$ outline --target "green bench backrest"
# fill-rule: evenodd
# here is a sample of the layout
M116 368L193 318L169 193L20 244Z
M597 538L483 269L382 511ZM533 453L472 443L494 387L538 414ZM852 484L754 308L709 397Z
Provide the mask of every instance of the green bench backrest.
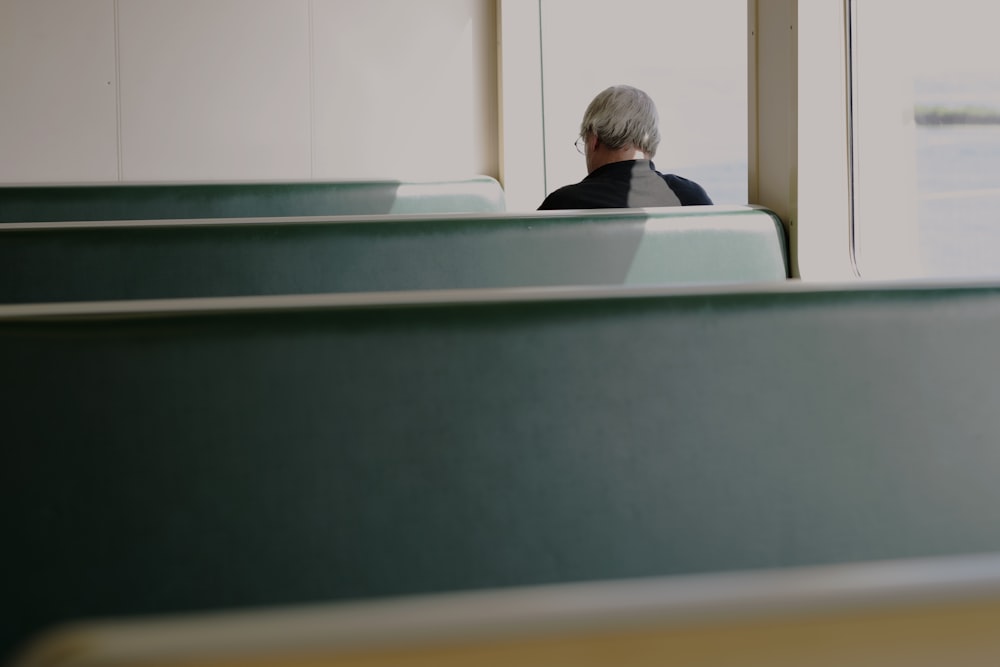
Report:
M0 651L55 621L86 616L329 600L445 590L1000 550L1000 447L1000 354L1000 288L808 290L789 285L740 292L624 290L633 296L575 297L572 290L485 291L481 293L366 295L47 306L65 319L38 319L45 306L0 306L0 368L4 368L0 525L4 526Z
M504 192L493 178L483 176L463 180L432 182L369 181L314 182L83 185L79 186L0 186L0 222L30 222L129 220L353 215L401 213L496 212L505 210Z
M747 207L706 207L695 209L651 209L643 211L543 212L518 215L472 215L348 218L338 221L294 221L145 224L111 223L100 225L0 225L0 303L127 299L555 285L773 281L787 277L784 237L781 223L769 211Z

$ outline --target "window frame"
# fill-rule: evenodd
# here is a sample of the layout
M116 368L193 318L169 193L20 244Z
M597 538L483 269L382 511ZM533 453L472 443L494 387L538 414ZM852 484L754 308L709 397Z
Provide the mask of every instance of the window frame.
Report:
M790 261L794 277L816 281L840 281L858 279L851 229L851 192L849 42L847 0L748 0L748 23L751 33L749 67L751 110L749 190L752 202L776 211L789 233Z
M498 77L499 129L498 146L500 182L505 190L507 209L511 211L535 210L546 194L542 69L541 32L541 0L497 0L498 52Z

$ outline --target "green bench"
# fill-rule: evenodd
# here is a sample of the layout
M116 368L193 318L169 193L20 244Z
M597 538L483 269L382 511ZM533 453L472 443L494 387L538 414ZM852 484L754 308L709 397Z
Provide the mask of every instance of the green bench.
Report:
M294 220L285 219L174 222L0 225L0 303L68 301L525 286L763 281L783 280L787 274L785 239L780 221L767 210L750 207L692 207L667 209L404 216Z
M814 288L787 282L769 287L492 290L2 306L0 312L4 465L0 467L4 535L0 654L35 631L67 618L294 603L462 589L995 551L1000 549L1000 447L1000 354L1000 286Z
M373 181L152 184L130 184L59 186L0 186L0 223L26 222L228 218L463 212L497 212L505 210L504 192L496 180L482 176L461 180L430 182Z

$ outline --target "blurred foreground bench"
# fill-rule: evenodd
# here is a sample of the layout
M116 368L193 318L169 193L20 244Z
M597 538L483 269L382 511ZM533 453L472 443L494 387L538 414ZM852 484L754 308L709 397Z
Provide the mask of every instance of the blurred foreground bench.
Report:
M335 667L507 665L571 666L666 665L800 667L804 665L905 665L915 667L991 665L1000 660L1000 561L996 555L889 562L522 588L305 607L84 623L61 628L34 642L14 667L90 667L175 665L281 667L324 665Z
M920 285L822 287L786 284L737 288L490 290L0 306L0 364L5 376L0 406L7 462L0 468L5 536L0 652L59 621L86 617L307 602L517 585L829 563L1000 550L1000 532L990 529L1000 517L1000 402L1000 286Z

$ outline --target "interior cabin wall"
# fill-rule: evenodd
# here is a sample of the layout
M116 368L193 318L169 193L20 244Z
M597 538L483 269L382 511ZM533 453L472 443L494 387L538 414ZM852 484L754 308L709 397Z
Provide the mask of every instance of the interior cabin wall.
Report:
M429 179L485 174L498 177L496 0L367 0L7 0L0 0L0 183L34 183L246 180Z

